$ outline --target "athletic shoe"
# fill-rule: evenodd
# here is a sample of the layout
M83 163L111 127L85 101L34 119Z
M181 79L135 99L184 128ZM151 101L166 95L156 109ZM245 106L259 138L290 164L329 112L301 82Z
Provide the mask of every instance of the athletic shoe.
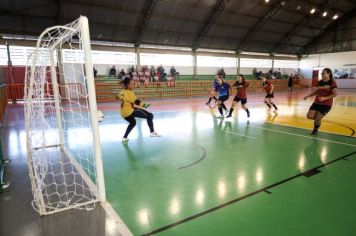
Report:
M233 116L229 114L225 117L227 118L231 118Z
M127 138L122 138L122 143L128 143L129 139Z
M209 101L208 103L207 101L206 105L210 105Z
M318 134L318 130L313 130L311 134L312 135L317 135Z
M151 105L146 103L142 106L145 108L147 108Z
M248 119L250 116L250 112L248 112L247 115Z
M155 132L151 132L150 135L152 137L161 137L161 135L154 131Z

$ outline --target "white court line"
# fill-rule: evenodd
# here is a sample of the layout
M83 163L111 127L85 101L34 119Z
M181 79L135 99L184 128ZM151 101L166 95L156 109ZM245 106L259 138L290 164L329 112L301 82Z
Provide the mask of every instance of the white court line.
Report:
M248 125L255 128L262 129L270 131L275 132L286 134L292 135L295 136L303 137L305 138L319 140L333 143L349 146L356 147L356 145L347 143L339 142L326 139L319 138L303 135L296 134L287 132L281 131L265 128L252 125Z
M254 139L255 137L244 135L237 133L228 131L224 132L227 133L235 135L249 138Z
M122 236L133 236L132 232L129 229L118 214L116 212L113 208L110 203L106 201L107 202L101 203L101 204L108 216L109 216L115 221L117 228L119 232Z

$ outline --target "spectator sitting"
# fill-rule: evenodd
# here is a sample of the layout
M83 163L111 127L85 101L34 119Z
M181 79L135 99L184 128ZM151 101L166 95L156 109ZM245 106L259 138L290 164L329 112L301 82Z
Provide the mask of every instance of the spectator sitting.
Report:
M143 66L142 65L141 70L139 73L139 80L144 83L145 86L147 86L149 81L149 76L150 74L147 66Z
M130 66L128 69L128 73L131 79L132 78L136 75L136 70L134 66L134 65Z
M170 76L174 78L174 80L177 73L176 70L174 66L171 66L170 71Z
M157 71L159 74L159 81L163 82L167 81L166 80L167 73L165 73L165 70L162 65L161 65L157 67Z
M128 71L129 77L133 80L135 88L136 87L140 87L140 84L138 75L136 69L134 65L130 66L132 67L129 67Z
M121 70L119 74L119 79L123 79L122 80L125 78L126 74L124 70L125 69L121 69Z
M116 75L116 70L115 66L112 66L109 72L109 76L112 77L112 75L115 79Z
M150 81L155 81L156 71L155 67L152 65L150 68L150 72L149 70L150 76L149 81L152 82Z

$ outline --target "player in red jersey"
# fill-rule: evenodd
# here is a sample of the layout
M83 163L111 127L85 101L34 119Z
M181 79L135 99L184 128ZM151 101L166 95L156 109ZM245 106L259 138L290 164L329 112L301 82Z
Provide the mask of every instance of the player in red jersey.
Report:
M267 93L264 100L264 102L270 109L273 106L276 112L278 110L277 106L274 104L272 99L274 98L274 86L271 82L270 80L263 76L262 78L263 84L263 89L265 89L266 93Z
M318 133L318 130L321 124L321 121L325 115L329 112L333 104L333 98L337 96L337 90L336 92L337 85L333 78L332 72L329 68L325 68L322 72L322 79L318 83L317 89L310 94L304 97L304 100L312 96L316 96L314 101L309 110L307 114L307 118L314 120L314 128L311 134L314 135Z
M227 118L231 117L235 106L238 103L241 101L242 108L246 111L247 115L247 117L250 117L250 113L247 106L246 107L247 99L247 95L246 91L249 84L250 83L246 82L244 76L241 74L240 73L237 77L237 81L234 83L232 87L237 89L237 92L232 103L229 113L226 117Z

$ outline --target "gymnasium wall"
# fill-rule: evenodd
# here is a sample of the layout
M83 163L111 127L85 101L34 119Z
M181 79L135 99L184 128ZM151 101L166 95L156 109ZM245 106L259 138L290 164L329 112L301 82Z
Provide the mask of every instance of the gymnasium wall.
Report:
M312 79L312 74L313 68L322 67L327 67L332 70L334 75L339 72L343 72L347 73L347 78L340 79L336 79L337 84L339 88L356 88L356 51L352 51L350 52L331 53L321 54L314 54L302 59L300 62L300 73L307 79Z
M253 69L255 68L240 68L240 73L244 75L252 75L253 73ZM258 72L261 71L264 73L266 73L271 69L269 68L256 68Z
M306 78L311 79L312 77L312 72L313 68L318 67L327 67L331 69L333 71L336 69L350 69L355 68L356 70L356 51L352 51L350 52L333 53L321 54L316 54L310 55L306 58L301 59L300 64L300 73Z
M221 67L197 67L197 74L200 75L215 75L220 68L221 70ZM224 70L226 74L232 75L236 75L237 73L237 68L235 67L223 67Z

